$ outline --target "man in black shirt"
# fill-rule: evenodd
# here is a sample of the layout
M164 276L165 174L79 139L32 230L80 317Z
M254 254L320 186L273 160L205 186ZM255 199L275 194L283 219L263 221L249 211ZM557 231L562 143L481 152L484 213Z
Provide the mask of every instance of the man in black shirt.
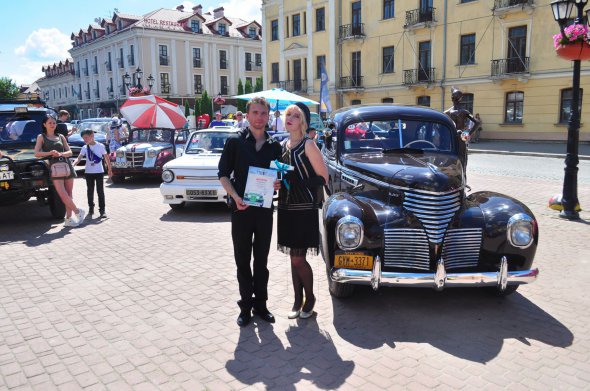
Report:
M57 125L55 132L57 134L62 134L67 140L67 138L70 134L66 125L65 122L67 122L69 118L69 112L65 110L60 110L58 114Z
M281 145L267 134L265 127L269 118L270 106L264 98L257 97L248 102L246 109L249 126L227 141L220 159L218 176L232 206L232 237L241 299L238 303L241 311L237 321L238 325L245 326L250 322L252 312L266 321L274 323L275 319L267 309L266 302L268 298L267 289L269 274L267 267L267 262L273 228L273 209L249 206L243 202L249 166L269 168L271 161L281 158ZM279 189L280 185L278 179L275 183L275 190ZM252 251L253 253L253 272L250 264Z

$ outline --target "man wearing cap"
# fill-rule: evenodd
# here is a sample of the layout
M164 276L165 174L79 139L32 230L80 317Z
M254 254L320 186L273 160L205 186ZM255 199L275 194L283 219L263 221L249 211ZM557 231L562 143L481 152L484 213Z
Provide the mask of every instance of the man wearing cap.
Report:
M269 275L267 263L273 227L273 209L253 206L249 206L243 202L243 198L250 166L265 168L269 168L271 162L281 157L281 145L264 130L269 118L270 105L263 97L255 97L247 103L246 110L249 126L239 132L236 137L230 137L226 142L220 159L218 176L221 184L227 193L232 210L232 226L231 230L240 296L238 303L241 310L236 323L242 327L250 323L252 313L273 324L276 320L267 308L266 302L268 298L267 289ZM274 182L275 191L280 188L279 181ZM250 266L253 254L253 268Z
M113 152L117 150L121 145L122 136L121 121L118 117L113 117L111 121L110 128L107 134L107 141L109 145L109 152Z
M235 116L237 121L234 127L236 127L243 130L244 129L249 125L247 120L245 119L243 114L242 111L237 111Z

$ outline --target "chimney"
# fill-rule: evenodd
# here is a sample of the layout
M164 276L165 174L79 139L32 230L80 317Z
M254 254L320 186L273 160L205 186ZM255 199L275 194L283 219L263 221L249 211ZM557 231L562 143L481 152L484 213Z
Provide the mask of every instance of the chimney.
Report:
M192 8L192 9L195 14L202 15L202 8L201 4L199 4Z
M176 11L177 10L181 12L183 12L184 8L184 6L182 5L180 5L176 7Z
M224 17L224 9L223 7L219 7L213 10L214 15L212 16L216 19L219 18Z

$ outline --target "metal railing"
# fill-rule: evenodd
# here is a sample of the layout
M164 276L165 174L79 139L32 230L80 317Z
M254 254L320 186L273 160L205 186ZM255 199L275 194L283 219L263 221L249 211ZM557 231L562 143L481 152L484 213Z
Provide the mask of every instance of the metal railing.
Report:
M170 84L161 84L160 89L161 87L161 92L164 93L170 93Z
M404 70L404 75L403 84L407 85L411 85L423 83L431 83L435 81L435 68L422 68L416 69Z
M339 39L342 40L350 39L361 38L365 37L364 27L364 23L357 23L344 25L339 26Z
M405 26L407 27L415 25L421 23L434 22L436 21L435 14L435 7L429 7L425 8L417 9L406 11L406 17Z
M262 71L262 65L253 65L252 67L252 71Z
M220 68L221 69L227 69L227 59L220 58L220 64L219 62Z
M196 68L200 68L201 66L201 59L199 58L193 58L193 67Z
M364 88L364 83L363 76L342 76L344 77L340 77L338 88L343 90L354 89L360 89Z
M491 62L491 76L496 77L505 75L516 74L529 73L529 69L530 57L513 57L513 58L493 60Z
M220 91L221 95L229 95L228 92L228 85L221 85Z
M278 88L281 88L289 92L296 92L307 91L307 80L301 79L297 79L295 80L289 80L279 81L277 82Z
M194 86L195 94L202 94L202 84L195 84Z
M522 6L527 5L531 5L533 4L533 0L495 0L494 3L494 10L505 8L507 8L521 5Z
M164 56L160 55L159 57L159 61L160 65L164 66L168 66L169 62L168 56Z

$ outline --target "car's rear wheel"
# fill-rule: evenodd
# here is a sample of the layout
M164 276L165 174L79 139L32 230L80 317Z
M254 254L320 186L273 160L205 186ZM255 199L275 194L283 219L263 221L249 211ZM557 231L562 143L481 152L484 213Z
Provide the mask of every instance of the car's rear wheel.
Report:
M125 176L119 175L113 175L111 178L112 182L115 184L120 184L124 182L125 180Z
M326 269L329 291L332 296L339 298L347 298L353 294L355 286L351 284L341 283L332 280L330 273L330 267L327 263Z
M170 208L173 210L179 210L184 208L186 204L185 202L182 202L178 204L169 204Z
M63 219L65 216L66 210L65 206L54 187L50 187L48 198L48 202L50 209L51 214L53 218L58 219Z
M505 297L510 295L515 292L518 289L519 285L508 285L504 291L500 291L498 288L494 287L484 287L488 292L494 296L499 297Z

